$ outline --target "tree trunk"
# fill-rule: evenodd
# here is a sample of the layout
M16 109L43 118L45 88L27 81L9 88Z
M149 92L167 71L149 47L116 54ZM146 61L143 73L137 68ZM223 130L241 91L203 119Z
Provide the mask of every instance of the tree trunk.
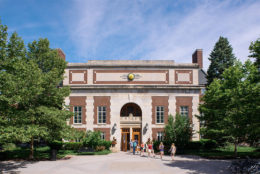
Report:
M237 142L235 142L234 145L234 154L236 158L237 156Z
M34 159L34 139L32 136L31 140L30 149L30 153L29 158L30 160Z

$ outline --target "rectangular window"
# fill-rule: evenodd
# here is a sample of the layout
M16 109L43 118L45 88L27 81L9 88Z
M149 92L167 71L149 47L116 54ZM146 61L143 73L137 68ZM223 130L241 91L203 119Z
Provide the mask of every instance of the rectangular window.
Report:
M98 123L106 123L106 106L98 106Z
M82 107L80 106L74 106L73 113L74 111L74 123L78 124L81 123L82 123Z
M164 123L164 106L156 106L156 123Z
M189 112L188 111L189 107L188 109L188 106L181 106L180 109L180 115L187 117L188 117Z
M104 140L105 140L105 133L103 132L101 132L101 139Z
M157 140L159 141L163 141L164 133L165 132L157 132Z

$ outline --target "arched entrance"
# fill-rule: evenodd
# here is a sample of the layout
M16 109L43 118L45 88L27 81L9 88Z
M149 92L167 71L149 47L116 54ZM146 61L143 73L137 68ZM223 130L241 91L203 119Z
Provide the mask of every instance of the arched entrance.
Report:
M139 105L138 105L134 103L127 103L121 108L120 115L121 136L121 149L122 151L126 151L130 149L130 145L129 144L131 139L134 140L136 140L140 145L141 141L141 131L142 115L142 111Z

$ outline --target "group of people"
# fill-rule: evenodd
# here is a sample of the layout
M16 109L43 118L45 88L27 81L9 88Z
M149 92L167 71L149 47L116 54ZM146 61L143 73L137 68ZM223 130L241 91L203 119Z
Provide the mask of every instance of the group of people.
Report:
M139 145L137 140L131 140L130 143L130 147L133 152L133 155L135 155L137 151L140 151L140 156L144 156L146 151L148 153L148 157L155 157L155 153L153 145L153 143L149 138L147 142L148 143L143 143L143 142ZM172 160L174 160L174 158L176 151L176 147L174 143L173 142L169 151L171 155ZM160 142L159 149L160 153L160 157L162 160L164 153L165 147L163 143L164 142Z

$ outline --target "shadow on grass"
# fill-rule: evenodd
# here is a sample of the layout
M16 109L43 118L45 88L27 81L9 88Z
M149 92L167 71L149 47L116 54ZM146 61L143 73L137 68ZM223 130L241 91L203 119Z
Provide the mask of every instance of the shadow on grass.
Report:
M27 165L30 164L36 163L38 161L0 161L0 172L3 173L8 172L10 174L17 174L21 172L16 169L20 168L26 168Z
M226 160L215 160L199 159L201 158L196 159L195 160L193 156L181 156L184 158L180 160L176 160L169 162L171 163L165 163L163 164L170 167L174 167L186 170L189 170L185 173L192 174L199 174L203 173L208 174L227 174L231 172L228 169L229 164L230 166L230 161Z

